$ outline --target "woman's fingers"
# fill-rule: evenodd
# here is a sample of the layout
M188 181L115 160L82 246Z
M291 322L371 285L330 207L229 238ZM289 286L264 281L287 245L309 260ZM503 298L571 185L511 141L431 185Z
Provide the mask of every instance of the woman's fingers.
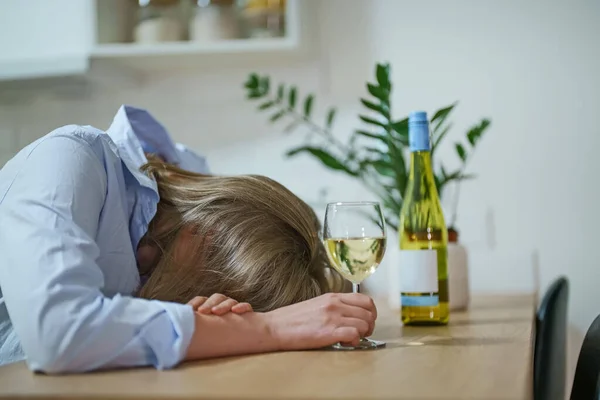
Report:
M238 304L239 303L235 300L230 298L227 298L227 299L220 303L216 305L210 310L213 314L218 315L222 315L227 313L231 311L234 306Z
M367 322L369 327L365 336L370 336L374 330L376 317L374 313L363 308L359 307L345 305L341 312L343 317L356 318Z
M339 299L345 304L353 306L362 308L372 313L375 319L377 318L377 310L374 301L370 297L363 294L357 293L341 293Z
M213 308L214 307L223 302L229 299L227 296L220 294L213 294L196 310L199 312L205 314L210 314Z
M245 303L239 303L235 305L231 308L231 311L237 314L242 314L247 312L251 312L253 311L252 307L249 303L243 302Z
M238 301L221 294L214 294L208 298L195 298L187 304L198 304L193 308L197 311L204 314L208 314L223 315L229 312L233 312L237 314L241 314L254 311L249 303L238 303Z
M365 335L363 336L365 337L369 337L373 334L375 327L375 319L372 323L371 325L370 323L369 329Z
M197 296L195 297L186 304L193 306L191 307L196 311L200 306L206 302L207 298L208 297L201 296Z
M347 326L342 326L344 327L339 327L334 330L332 336L332 340L333 342L349 344L356 346L359 344L361 336L359 332L356 328Z
M365 337L368 332L370 328L370 324L366 321L358 318L343 317L339 326L342 327L352 327L356 329L359 333L361 337Z

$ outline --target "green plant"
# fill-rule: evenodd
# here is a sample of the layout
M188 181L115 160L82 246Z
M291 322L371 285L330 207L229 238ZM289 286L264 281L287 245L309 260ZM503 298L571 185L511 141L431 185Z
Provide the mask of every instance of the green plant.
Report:
M393 118L390 99L393 87L390 78L390 64L376 64L375 82L368 82L366 86L369 96L359 100L368 112L358 116L367 128L354 131L348 140L344 142L335 137L332 132L335 121L336 109L332 107L327 110L324 120L320 123L313 120L313 111L315 100L315 94L307 94L300 102L297 87L281 83L276 88L272 87L270 77L251 73L244 85L249 100L259 101L258 110L270 112L270 122L288 121L285 131L290 132L302 127L317 135L320 139L317 145L307 143L286 152L288 158L303 153L308 153L330 169L342 172L360 181L380 199L385 210L386 223L395 230L398 225L398 219L408 178L409 168L407 164L408 136L408 118ZM478 142L490 124L490 120L483 119L468 130L465 136L467 143L455 142L454 147L461 163L457 169L448 172L442 163L438 162L435 175L436 185L441 197L447 184L473 178L474 175L465 173L466 165ZM456 102L435 112L430 120L431 130L432 156L435 160L436 151L452 126L448 119L457 104ZM454 214L449 221L449 226L453 226Z

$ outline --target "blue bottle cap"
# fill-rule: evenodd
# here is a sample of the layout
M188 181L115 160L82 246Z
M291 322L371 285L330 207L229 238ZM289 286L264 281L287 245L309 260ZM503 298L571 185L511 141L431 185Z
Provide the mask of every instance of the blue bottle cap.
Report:
M430 151L429 122L428 123L427 113L423 111L414 111L409 114L409 146L411 152L420 151Z
M427 117L427 113L424 111L414 111L409 114L409 124L412 123L427 123L428 121Z

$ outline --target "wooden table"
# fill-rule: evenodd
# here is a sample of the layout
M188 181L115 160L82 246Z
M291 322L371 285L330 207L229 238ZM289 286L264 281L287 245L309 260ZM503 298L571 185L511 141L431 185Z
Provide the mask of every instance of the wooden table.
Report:
M186 364L175 370L162 372L149 369L128 370L58 377L31 374L23 362L0 368L0 397L53 398L173 399L178 398L221 399L483 399L531 399L531 366L534 301L532 296L477 297L468 312L454 313L447 327L402 327L397 314L379 306L380 316L374 338L388 341L387 349L357 352L317 351L278 353L219 359Z

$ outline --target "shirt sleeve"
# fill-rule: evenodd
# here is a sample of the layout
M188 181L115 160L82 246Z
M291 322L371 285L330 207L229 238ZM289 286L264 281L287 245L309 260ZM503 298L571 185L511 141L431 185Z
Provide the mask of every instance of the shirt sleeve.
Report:
M30 369L51 373L88 371L100 368L151 365L157 368L171 368L183 359L194 331L194 316L192 308L186 305L140 299L119 295L109 298L101 293L105 277L96 262L99 252L95 236L107 189L106 173L101 161L87 142L69 137L53 137L41 142L31 153L0 204L0 286L13 327L19 338Z

